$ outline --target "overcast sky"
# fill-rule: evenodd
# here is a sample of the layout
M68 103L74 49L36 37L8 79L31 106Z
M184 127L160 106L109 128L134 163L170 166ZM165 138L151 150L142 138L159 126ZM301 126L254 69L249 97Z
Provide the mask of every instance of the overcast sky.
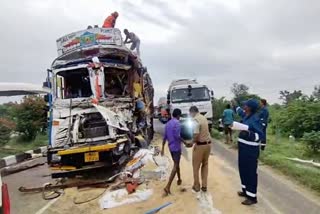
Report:
M319 26L320 14L320 0L303 1L299 0L200 0L62 0L6 0L1 2L0 12L1 40L0 63L1 82L27 82L41 84L46 76L46 70L57 55L55 42L57 38L72 32L84 29L90 24L102 24L105 17L113 11L119 11L119 16L116 26L122 30L126 28L136 33L141 39L141 52L143 63L147 66L153 80L156 91L156 99L165 95L168 86L173 78L195 78L211 87L215 92L216 97L226 96L230 97L230 86L235 82L247 84L252 92L268 99L272 102L278 101L279 91L285 89L291 90L301 89L306 93L311 93L313 86L320 83L320 30Z

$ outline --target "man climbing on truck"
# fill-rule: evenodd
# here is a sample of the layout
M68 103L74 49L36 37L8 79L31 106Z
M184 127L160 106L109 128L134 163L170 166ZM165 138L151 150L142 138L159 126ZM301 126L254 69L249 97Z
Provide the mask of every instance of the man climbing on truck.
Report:
M140 41L139 37L135 34L136 33L130 32L126 29L124 29L124 33L126 36L124 43L127 44L132 43L130 48L132 51L136 49L138 56L140 56Z

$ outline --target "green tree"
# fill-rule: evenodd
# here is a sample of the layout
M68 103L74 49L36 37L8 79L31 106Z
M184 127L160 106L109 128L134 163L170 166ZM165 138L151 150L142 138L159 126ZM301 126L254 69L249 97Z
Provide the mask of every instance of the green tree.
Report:
M0 144L4 144L8 142L10 138L10 133L14 130L15 126L14 122L11 121L5 118L0 118Z
M213 102L213 118L216 123L217 123L217 122L222 116L223 112L226 107L226 106L229 102L230 105L230 101L226 100L225 97L222 97L218 99L214 99Z
M233 84L231 88L231 91L234 96L234 100L239 104L243 103L242 102L252 98L260 100L261 99L258 95L249 93L249 87L244 84L234 83Z
M318 85L314 87L314 90L312 94L312 97L317 100L320 101L320 85Z
M295 90L292 92L285 90L281 91L280 92L280 98L283 102L283 104L287 105L291 102L297 100L298 100L304 97L305 98L306 98L303 94L301 90Z
M16 104L13 110L13 114L16 115L14 119L16 123L16 131L23 133L27 140L33 140L36 136L40 129L44 127L44 125L46 122L46 104L44 100L40 97L32 96L28 96L23 98L23 100L21 104Z
M274 126L279 127L283 133L290 134L300 139L305 133L313 131L320 131L320 102L315 102L299 100L295 101L291 101L288 105L284 107L272 114L272 117L274 122Z

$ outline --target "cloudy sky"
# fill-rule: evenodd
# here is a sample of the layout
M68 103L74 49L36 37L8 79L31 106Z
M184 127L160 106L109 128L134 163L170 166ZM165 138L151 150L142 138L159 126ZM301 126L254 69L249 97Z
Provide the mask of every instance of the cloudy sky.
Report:
M165 95L166 90L172 79L181 78L195 78L211 87L215 92L216 97L226 96L230 97L230 87L233 82L246 83L250 88L251 92L257 93L273 102L278 101L279 91L285 89L291 90L301 89L306 93L310 93L315 85L320 83L320 29L318 25L320 18L320 0L303 1L299 0L281 0L275 1L263 0L106 0L7 0L1 2L0 17L1 35L0 68L1 82L27 82L41 84L46 77L46 70L57 55L55 40L63 35L86 28L90 24L101 24L106 16L113 11L118 11L120 15L116 26L121 29L127 28L135 32L142 41L141 47L142 59L152 76L156 91L156 99Z

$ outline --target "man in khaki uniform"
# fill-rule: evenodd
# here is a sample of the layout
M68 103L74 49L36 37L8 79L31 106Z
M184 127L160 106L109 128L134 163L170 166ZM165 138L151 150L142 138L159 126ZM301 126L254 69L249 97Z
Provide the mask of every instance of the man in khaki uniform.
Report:
M196 192L200 192L199 170L201 166L201 178L202 182L201 190L206 193L207 189L208 166L208 161L211 149L211 138L207 119L202 115L200 114L198 109L196 106L192 106L189 111L191 116L194 118L195 122L193 141L194 145L193 150L193 158L192 156L193 167L194 183L192 189Z

